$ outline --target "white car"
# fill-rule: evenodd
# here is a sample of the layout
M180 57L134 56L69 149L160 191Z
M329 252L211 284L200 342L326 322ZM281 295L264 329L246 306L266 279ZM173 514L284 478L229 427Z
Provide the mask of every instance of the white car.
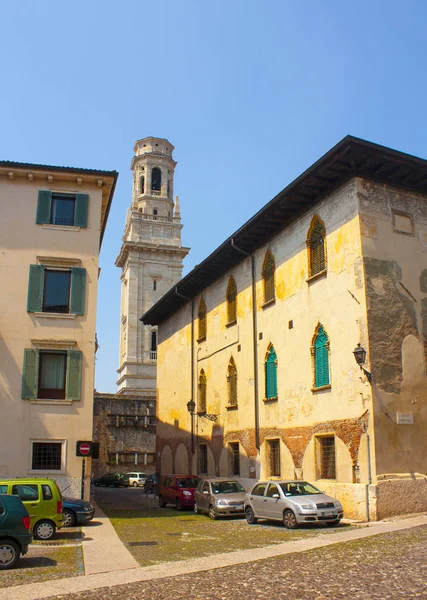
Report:
M128 475L129 479L129 486L136 487L141 487L144 485L146 478L147 480L147 475L146 473L134 472L129 472L125 474Z
M245 514L248 524L252 525L256 523L258 519L266 519L282 521L285 527L292 529L303 523L316 522L322 522L331 527L338 525L343 516L343 507L338 500L326 495L312 484L305 481L295 480L283 480L279 481L259 481L245 497Z

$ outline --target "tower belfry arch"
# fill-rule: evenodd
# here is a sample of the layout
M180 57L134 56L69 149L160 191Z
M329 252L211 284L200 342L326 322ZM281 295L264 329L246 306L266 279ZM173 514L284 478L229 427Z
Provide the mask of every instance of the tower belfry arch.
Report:
M127 212L124 236L116 265L121 268L121 296L120 351L117 386L119 395L140 395L156 395L157 328L143 325L139 318L182 277L183 260L190 249L182 246L181 237L182 226L178 196L173 201L175 162L172 155L174 147L167 139L148 137L136 142L131 167L133 174L132 204Z

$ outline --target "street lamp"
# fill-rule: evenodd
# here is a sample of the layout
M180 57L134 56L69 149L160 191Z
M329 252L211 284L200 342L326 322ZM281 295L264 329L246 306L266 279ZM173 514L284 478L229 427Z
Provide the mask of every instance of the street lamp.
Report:
M359 342L356 348L355 348L353 352L356 362L359 366L366 376L370 384L371 382L372 384L372 376L370 372L366 370L363 366L365 364L367 353L360 343Z
M194 453L194 414L196 405L194 401L191 398L191 400L187 402L187 409L191 416L191 451L193 455Z

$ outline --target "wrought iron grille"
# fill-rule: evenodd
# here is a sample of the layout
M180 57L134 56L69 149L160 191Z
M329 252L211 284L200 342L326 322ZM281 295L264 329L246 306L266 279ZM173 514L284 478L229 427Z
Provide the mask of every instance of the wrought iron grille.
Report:
M231 457L232 475L239 476L240 476L240 455L239 444L240 443L236 442L235 443L231 443L229 444L231 453Z
M280 467L280 440L271 440L267 443L269 443L269 448L270 470L270 476L280 476L281 472Z
M32 470L61 470L61 459L62 443L48 443L34 442L32 450Z
M320 479L336 479L335 454L335 440L333 436L318 437L317 439L319 446L319 471L318 475Z

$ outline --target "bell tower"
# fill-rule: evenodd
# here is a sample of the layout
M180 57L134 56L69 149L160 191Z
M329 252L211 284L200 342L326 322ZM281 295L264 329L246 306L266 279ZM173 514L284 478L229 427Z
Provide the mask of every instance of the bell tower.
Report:
M182 228L178 196L173 201L175 161L172 156L174 147L167 139L148 137L136 142L131 167L133 174L132 204L127 213L124 236L116 265L121 268L121 320L118 389L119 394L156 396L157 328L143 325L139 318L182 277L183 260L190 250L182 246L181 239Z

